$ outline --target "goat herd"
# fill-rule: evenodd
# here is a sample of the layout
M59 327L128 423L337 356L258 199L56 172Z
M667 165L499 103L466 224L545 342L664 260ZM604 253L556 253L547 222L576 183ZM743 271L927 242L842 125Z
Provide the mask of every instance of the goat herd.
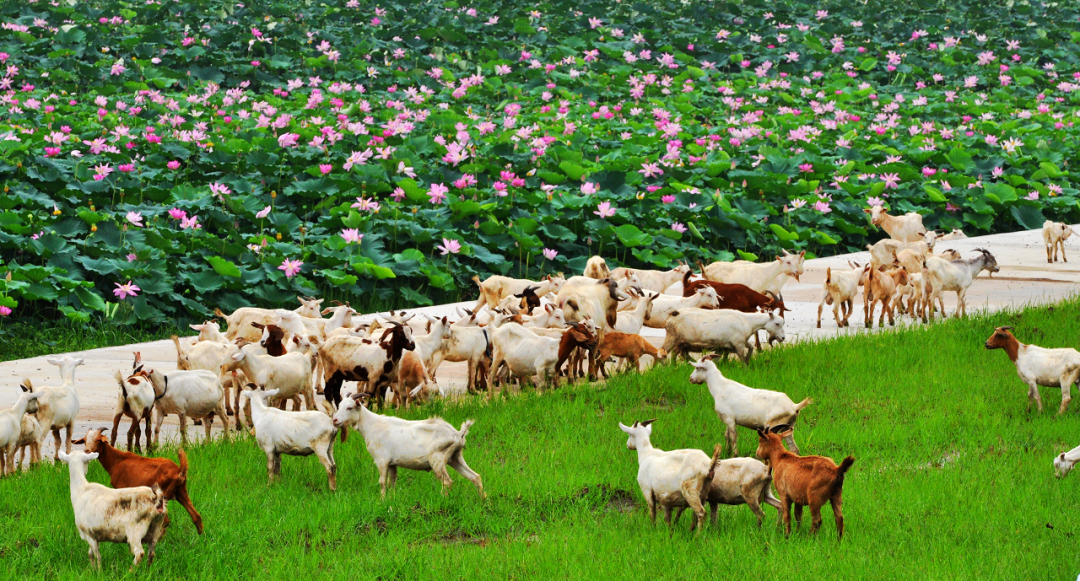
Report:
M472 310L461 309L459 321L392 312L386 317L360 317L347 303L321 309L322 300L302 297L296 310L241 308L228 315L214 311L228 325L224 334L215 320L191 327L200 333L194 344L175 337L177 371L148 370L137 353L131 373L116 372L118 395L110 439L100 428L73 442L71 431L80 406L73 376L82 359L65 356L47 359L61 370L61 386L36 388L27 380L15 407L0 411L0 474L13 474L19 462L39 461L41 440L52 431L57 458L69 464L71 496L78 533L90 546L91 562L100 567L99 541L129 543L138 565L148 543L150 560L167 524L166 500L176 500L188 511L200 535L204 526L186 491L188 461L182 448L178 462L140 456L144 424L147 448L158 445L164 416L178 415L182 443L187 444L187 419L203 424L209 440L214 419L220 417L229 438L228 416L234 416L236 430L251 429L266 458L270 482L280 477L281 455L315 455L326 469L330 490L336 490L335 439L345 440L350 425L360 433L378 469L381 494L394 485L398 468L432 471L447 490L451 483L448 466L472 482L485 497L481 476L468 467L462 454L472 419L458 429L439 418L411 421L372 412L368 405L399 406L486 389L493 398L512 382L558 385L560 377L607 376L612 358L636 370L644 354L657 361L709 350L714 353L694 362L690 382L709 387L730 454L737 454L737 426L758 431L757 458L721 458L725 444L717 445L711 458L700 450L660 451L649 443L654 419L621 426L639 460L638 482L654 521L661 506L670 524L673 509L694 511L693 529L703 524L707 502L715 522L718 504L747 504L761 524L763 503L776 507L789 534L791 506L799 522L804 505L812 511L812 533L819 529L823 504L832 503L839 537L843 534L841 487L854 458L849 456L839 464L822 456L799 456L792 432L799 414L812 400L795 403L784 393L752 388L723 377L713 361L727 353L748 362L764 329L768 343L784 341L783 283L803 273L804 254L785 253L770 263L718 262L702 267L699 281L686 263L668 271L609 269L602 257L591 257L582 276L549 276L538 282L495 275L478 283L480 298ZM999 271L994 255L983 249L968 260L951 251L933 254L935 241L964 236L958 230L942 238L924 229L919 215L891 216L875 206L870 220L891 236L871 246L871 263L844 272L828 270L817 322L825 305L831 305L838 327L848 326L858 288L863 287L865 324L870 328L877 303L882 304L879 326L899 312L925 320L944 310L942 292L958 293L957 317L965 312L964 294L980 270ZM1021 344L1005 326L988 338L986 349L1004 348L1041 411L1038 385L1062 387L1062 414L1080 373L1080 352ZM434 382L442 361L467 362L467 383L459 390ZM1072 230L1048 221L1043 231L1051 262ZM108 473L113 489L86 480L87 463L97 458ZM1080 446L1053 461L1060 477L1080 460ZM667 331L663 348L657 349L639 334L643 326ZM126 452L114 448L123 417L131 418ZM343 382L357 381L357 392L343 397ZM72 444L85 444L85 452L71 451Z

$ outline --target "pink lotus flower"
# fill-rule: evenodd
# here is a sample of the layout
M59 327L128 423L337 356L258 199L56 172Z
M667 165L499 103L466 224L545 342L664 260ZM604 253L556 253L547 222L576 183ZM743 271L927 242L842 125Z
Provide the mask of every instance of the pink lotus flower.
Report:
M925 166L922 170L922 174L926 177L928 178L936 174L937 170L932 168L926 167Z
M799 170L802 172L810 173L809 172L813 171L813 165L808 163L806 163L798 166Z
M116 287L113 292L116 297L121 300L129 296L131 297L135 297L141 289L129 280L126 284L122 285L119 283L115 283Z
M507 195L506 191L507 189L507 185L500 181L496 181L492 186L496 193L496 195L502 197Z
M883 205L883 200L877 197L871 197L867 199L867 204L871 207L877 207Z
M301 268L304 263L302 261L296 260L285 259L278 268L278 270L283 270L287 278L291 278L295 275L300 272Z
M231 193L231 190L226 186L218 182L214 182L209 185L209 189L211 190L211 193L217 195L220 199L223 195L227 195Z
M597 205L598 210L593 212L593 213L601 218L605 218L613 216L616 214L616 209L612 207L610 203L605 201Z
M141 213L135 212L128 212L126 216L127 221L134 225L138 227L144 227L143 220Z
M181 229L199 229L202 227L198 222L198 215L188 218L186 217L181 220Z
M684 233L688 230L686 226L679 222L675 222L671 224L671 229L679 233Z
M543 248L543 256L548 260L554 260L559 253L555 250L547 248Z
M586 182L581 185L580 190L582 194L588 195L597 193L599 190L596 184L592 182Z
M438 251L439 250L441 255L456 254L460 252L461 246L458 240L454 239L450 239L442 238L442 244L437 246Z
M662 203L667 204L673 203L675 200L675 196L670 194L666 195L664 195L661 199Z
M320 164L319 167L320 172L325 175L326 174L330 173L333 169L333 165L331 164Z
M128 163L130 164L122 164L118 166L118 170L121 172L125 173L132 172L134 169L134 164Z
M821 200L814 203L814 209L824 214L830 213L832 211L828 202Z
M285 148L292 147L296 146L300 137L299 134L293 133L285 133L278 137L279 146Z
M55 157L59 155L62 149L58 147L44 147L46 157Z
M171 161L170 160L167 164L168 169L173 170L179 169L180 165L181 165L179 161L175 160Z
M664 172L662 171L657 163L642 163L642 169L637 171L645 176L644 177L648 178L659 175L663 175Z
M430 204L439 204L443 202L447 199L446 195L450 189L440 182L439 184L432 184L428 194Z
M364 234L359 233L357 229L344 229L340 232L342 237L346 243L355 243L359 244L364 236Z
M272 206L268 205L262 210L256 214L256 218L260 219L264 218L270 214L272 210Z
M6 306L0 306L0 316L8 316L12 314L12 309Z
M187 216L186 211L177 208L173 208L168 211L169 216L174 219L181 220L185 219Z
M1039 198L1039 192L1037 191L1031 191L1026 197L1026 199L1031 200L1038 200Z
M885 183L885 189L894 189L898 188L898 184L900 180L898 173L893 173L891 174L881 174L881 178Z

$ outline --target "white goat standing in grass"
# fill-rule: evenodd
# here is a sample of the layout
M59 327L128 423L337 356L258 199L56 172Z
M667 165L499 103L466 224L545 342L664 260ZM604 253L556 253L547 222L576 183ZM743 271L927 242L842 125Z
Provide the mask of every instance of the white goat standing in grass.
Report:
M267 457L268 478L270 483L280 477L282 455L305 456L315 454L326 469L331 492L336 490L336 462L333 456L333 443L338 431L330 417L322 411L295 411L287 412L267 405L265 401L277 396L277 390L262 391L249 384L250 389L241 393L241 397L247 397L251 402L251 411L256 441Z
M354 426L364 439L366 446L380 473L379 480L381 496L385 497L387 488L395 487L398 467L423 471L431 470L443 485L443 494L448 494L452 481L447 471L447 466L452 467L463 476L473 482L482 498L486 498L480 475L468 467L462 453L466 443L465 439L473 420L466 420L459 431L441 418L413 421L377 414L368 410L364 402L367 398L366 394L356 394L343 400L333 418L333 424L343 429Z
M76 451L69 455L61 451L58 458L69 464L70 494L77 529L81 538L89 544L89 556L96 569L100 569L101 557L98 546L100 542L127 543L135 557L132 567L138 566L144 556L143 542L149 545L147 560L152 563L157 543L164 534L167 515L166 501L160 488L143 486L130 488L115 489L87 481L86 474L89 462L97 458L99 454Z
M731 454L737 453L737 426L758 430L784 425L791 427L784 436L785 443L792 452L798 454L798 449L793 438L793 429L801 410L812 403L812 398L806 398L796 405L786 393L751 388L735 381L725 378L712 360L714 355L692 363L694 370L689 379L692 384L700 384L705 383L714 399L716 413L726 427L725 437Z
M685 449L665 451L653 447L650 439L652 428L650 424L656 420L648 420L628 426L619 423L620 429L628 435L627 448L638 452L639 467L637 481L649 509L651 521L655 524L657 506L663 507L667 524L672 525L671 515L672 509L690 507L694 513L691 531L704 525L705 511L703 504L707 498L708 490L721 449L718 444L711 460L703 451L695 449Z

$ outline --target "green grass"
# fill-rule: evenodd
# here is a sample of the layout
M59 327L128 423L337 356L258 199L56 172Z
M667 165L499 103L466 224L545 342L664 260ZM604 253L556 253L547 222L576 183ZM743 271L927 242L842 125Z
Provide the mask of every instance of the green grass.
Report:
M748 366L725 364L726 375L753 386L784 390L796 399L811 395L816 402L803 412L795 435L804 453L858 458L845 483L846 536L838 544L830 510L816 539L804 528L785 540L771 507L760 531L746 507L725 507L716 526L695 537L685 516L675 531L649 524L635 480L637 460L616 423L656 417L653 444L662 449L694 447L709 451L723 436L706 387L688 384L689 366L663 367L641 375L621 376L602 386L581 385L541 395L529 393L490 405L474 399L457 406L432 405L409 413L412 418L438 414L455 424L475 417L464 456L482 476L490 499L481 502L470 482L452 472L456 484L445 498L432 474L401 471L397 490L380 502L376 470L356 434L335 450L339 464L338 493L328 493L324 472L314 458L285 458L282 481L267 488L264 459L252 440L190 447L190 490L207 526L200 538L181 507L172 503L173 524L159 548L157 562L131 576L173 579L424 578L611 578L1073 579L1080 571L1076 548L1080 529L1080 477L1053 478L1053 455L1080 443L1080 406L1057 418L1058 389L1042 390L1047 412L1025 412L1025 389L1004 353L982 348L995 325L1013 324L1020 339L1046 346L1075 346L1080 329L1080 303L1074 301L1051 308L1037 308L899 331L790 346L760 355ZM113 579L126 574L131 558L126 546L103 545L104 572L94 574L73 525L66 468L46 466L0 482L0 566L8 577ZM740 428L740 453L753 453L755 434ZM105 472L94 463L89 478L107 483Z
M159 325L118 326L101 322L93 324L82 324L64 320L20 320L0 322L0 361L8 361L44 355L78 351L165 339L178 332L176 327ZM194 332L187 330L178 334L184 335Z

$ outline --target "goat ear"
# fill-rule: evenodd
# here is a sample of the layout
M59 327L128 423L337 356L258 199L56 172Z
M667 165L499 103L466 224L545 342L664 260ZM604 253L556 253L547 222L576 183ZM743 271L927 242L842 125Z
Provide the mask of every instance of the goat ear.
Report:
M620 422L619 424L619 428L623 431L627 433L631 432L632 428L631 426L627 426L625 425ZM638 424L635 422L634 427Z
M255 322L251 322L251 326L258 329L264 329L265 325L261 323Z
M86 441L85 437L76 440L72 440L71 443L75 445L84 445Z

